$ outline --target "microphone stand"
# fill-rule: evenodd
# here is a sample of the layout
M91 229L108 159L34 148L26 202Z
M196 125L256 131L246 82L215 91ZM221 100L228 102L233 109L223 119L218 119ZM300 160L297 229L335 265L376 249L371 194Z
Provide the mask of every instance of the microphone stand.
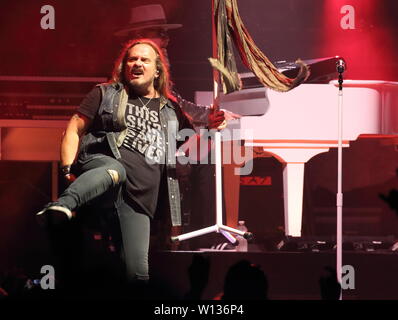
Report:
M340 284L342 283L342 212L343 204L342 181L342 144L343 122L343 72L345 71L346 67L345 61L341 58L336 62L336 68L339 75L338 84L339 82L338 101L338 164L337 193L336 202L337 210L336 251L336 265L337 279ZM340 295L339 300L342 300L342 292L340 288Z
M172 237L171 238L172 242L182 241L213 232L221 233L230 243L236 246L239 241L231 234L239 235L248 240L252 239L253 235L251 232L243 231L227 226L223 224L222 209L222 169L221 162L222 164L221 143L221 133L218 129L215 133L215 150L216 190L213 191L216 193L216 221L215 225ZM213 70L213 90L214 108L219 108L218 104L220 88L220 76L218 71ZM217 49L216 26L212 18L212 33L213 57L217 58L218 54ZM212 0L212 15L214 15L214 0Z

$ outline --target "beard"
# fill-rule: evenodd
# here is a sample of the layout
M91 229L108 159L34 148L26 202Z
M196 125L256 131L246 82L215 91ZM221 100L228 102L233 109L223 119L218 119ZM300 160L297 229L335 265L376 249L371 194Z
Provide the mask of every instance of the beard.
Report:
M145 80L139 78L137 79L132 79L128 80L129 89L141 95L144 95L151 91L152 86L154 89L155 85L155 79L153 78Z

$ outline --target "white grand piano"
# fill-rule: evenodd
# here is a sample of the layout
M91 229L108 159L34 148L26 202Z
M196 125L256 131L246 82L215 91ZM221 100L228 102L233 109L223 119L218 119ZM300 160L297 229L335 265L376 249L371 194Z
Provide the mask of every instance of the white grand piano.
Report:
M288 236L301 236L302 218L303 186L305 163L318 154L329 151L330 148L337 148L338 126L338 84L336 80L325 84L314 84L306 83L286 93L280 93L262 87L246 89L221 97L221 107L242 115L241 119L232 121L228 128L241 130L241 137L243 144L246 148L258 148L272 155L284 164L283 175L285 232ZM393 137L398 135L398 83L385 81L345 80L343 91L343 147L349 147L350 142L362 137ZM233 197L239 178L232 182L233 178L229 174L229 181L224 181L224 188L229 190L223 193L226 199L227 212L233 210L237 211L239 197ZM196 102L203 104L211 103L212 92L196 92Z

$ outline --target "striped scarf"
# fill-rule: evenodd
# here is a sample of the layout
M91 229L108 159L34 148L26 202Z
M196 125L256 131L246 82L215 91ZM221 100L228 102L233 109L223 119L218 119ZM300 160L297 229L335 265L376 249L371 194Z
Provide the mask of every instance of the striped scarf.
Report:
M242 85L238 75L232 45L231 36L243 62L255 75L263 85L277 91L285 92L291 90L305 81L310 74L309 67L299 59L296 62L300 69L296 78L289 78L282 74L277 69L255 44L248 31L243 24L238 11L237 0L214 0L214 8L213 17L216 28L218 59L213 58L209 58L211 65L219 71L220 70L224 94L229 93L241 89Z

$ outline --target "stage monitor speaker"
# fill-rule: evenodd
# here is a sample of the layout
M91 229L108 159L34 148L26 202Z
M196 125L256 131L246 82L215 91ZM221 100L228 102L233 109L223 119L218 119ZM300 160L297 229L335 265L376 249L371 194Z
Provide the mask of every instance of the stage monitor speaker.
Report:
M284 217L282 164L276 159L272 157L253 158L253 170L251 174L246 176L241 176L240 183L239 216L239 220L244 220L247 227L254 235L254 242L259 243L263 242L267 239L283 234L284 224Z

